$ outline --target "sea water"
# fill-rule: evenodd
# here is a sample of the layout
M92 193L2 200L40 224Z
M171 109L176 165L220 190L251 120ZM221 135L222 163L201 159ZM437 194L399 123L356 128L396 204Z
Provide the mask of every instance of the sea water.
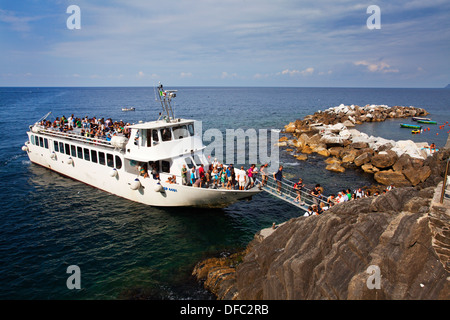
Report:
M78 117L93 116L133 122L155 120L162 110L155 97L153 88L0 88L0 127L2 131L0 142L0 196L2 207L0 218L0 299L117 299L140 298L163 299L208 299L213 298L189 276L195 264L200 260L211 255L221 255L246 246L258 230L303 214L299 209L265 193L259 194L250 201L242 201L223 209L157 208L136 203L114 196L30 163L21 148L26 140L28 127L52 110L51 118L74 115ZM432 119L438 121L438 125L424 125L431 130L419 135L412 135L409 129L400 129L399 124L411 119L391 120L381 123L369 123L356 127L367 134L389 139L434 142L439 147L445 145L450 127L438 128L450 120L450 90L437 89L313 88L247 88L186 87L165 89L178 89L174 116L202 120L203 129L281 129L290 122L318 111L343 104L350 105L383 104L422 107L429 111ZM348 188L355 188L373 183L373 177L358 170L348 170L344 173L335 173L325 170L324 157L312 154L306 162L297 161L290 153L280 150L280 159L288 179L302 178L308 187L321 183L327 194ZM81 289L68 289L66 282L70 275L66 269L73 264L80 268ZM135 112L122 112L121 107L136 107Z

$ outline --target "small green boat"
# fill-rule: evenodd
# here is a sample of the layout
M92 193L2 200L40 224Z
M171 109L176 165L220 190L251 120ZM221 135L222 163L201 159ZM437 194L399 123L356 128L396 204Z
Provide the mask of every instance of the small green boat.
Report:
M417 120L417 123L428 124L437 124L437 123L436 121L428 120Z
M403 128L417 129L421 129L423 127L419 125L409 124L401 124L399 125Z

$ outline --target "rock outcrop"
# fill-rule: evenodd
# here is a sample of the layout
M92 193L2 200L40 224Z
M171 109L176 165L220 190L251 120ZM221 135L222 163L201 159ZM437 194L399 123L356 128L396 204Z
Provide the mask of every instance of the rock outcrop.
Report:
M450 245L449 210L433 210L433 196L437 188L431 187L420 190L412 187L396 188L381 196L365 198L334 206L327 212L319 216L301 217L292 219L275 229L267 236L257 235L246 251L241 263L231 269L225 260L217 260L211 265L211 260L199 263L194 273L200 278L206 278L205 284L220 294L218 298L227 299L428 299L450 299ZM371 266L379 269L379 289L370 287ZM224 282L220 282L219 270L223 271ZM201 268L209 264L210 268L206 270Z
M197 265L194 274L205 283L206 287L221 299L409 299L450 299L450 189L442 205L440 201L446 161L450 155L450 150L445 149L424 160L424 164L430 168L431 174L420 186L396 188L384 194L338 204L319 216L301 217L292 219L275 228L265 229L258 233L245 251L230 258L209 259ZM372 287L374 270L378 270L379 287ZM403 157L404 165L408 162Z
M293 136L293 140L282 136L279 146L285 146L297 151L292 154L298 159L303 159L302 155L314 153L320 154L326 158L333 157L333 163L328 163L326 170L338 172L343 172L350 167L360 167L364 172L374 174L374 179L379 183L384 185L407 186L416 186L425 181L431 174L431 168L426 166L424 161L433 153L427 143L416 143L410 140L393 141L378 137L369 136L353 128L354 125L369 121L383 121L389 118L404 118L412 116L421 116L429 114L423 109L411 107L366 106L366 107L340 105L340 106L317 112L313 115L306 117L302 120L297 120L285 126L285 132Z

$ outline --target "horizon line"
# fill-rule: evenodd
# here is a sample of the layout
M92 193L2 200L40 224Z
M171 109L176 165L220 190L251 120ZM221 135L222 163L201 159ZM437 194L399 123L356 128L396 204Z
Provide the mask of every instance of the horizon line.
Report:
M207 85L170 85L170 87L175 87L194 88L198 87L209 88L331 88L342 89L346 88L367 89L449 89L448 85L443 87L394 87L372 86L244 86L246 85L233 86ZM126 86L108 85L80 86L50 86L44 85L46 86L0 86L0 88L152 88L157 87L152 85L150 86L136 86L132 85Z

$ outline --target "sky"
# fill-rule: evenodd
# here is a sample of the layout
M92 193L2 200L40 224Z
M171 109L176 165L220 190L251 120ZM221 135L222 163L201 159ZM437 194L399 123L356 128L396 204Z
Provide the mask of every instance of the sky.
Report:
M314 1L292 0L167 0L163 1L143 0L0 0L0 86L155 86L159 81L170 86L255 86L328 87L445 87L450 81L450 0L402 0L390 1L318 0ZM79 15L68 9L72 4L79 7ZM368 10L371 5L378 6L379 12ZM380 28L372 28L377 21ZM78 22L80 29L73 28Z

